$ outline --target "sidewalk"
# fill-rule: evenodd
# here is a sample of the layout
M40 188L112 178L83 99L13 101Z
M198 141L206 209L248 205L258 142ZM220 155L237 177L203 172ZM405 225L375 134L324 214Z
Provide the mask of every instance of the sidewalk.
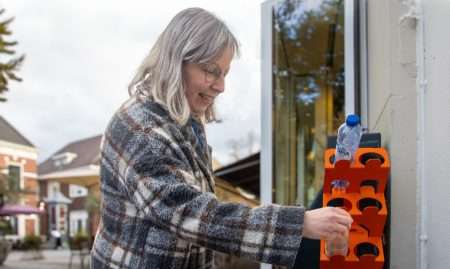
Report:
M24 257L27 257L23 251L12 251L5 262L0 268L1 269L64 269L69 268L70 254L70 250L66 249L61 250L43 250L42 253L44 257L43 259L35 260L24 260ZM80 256L74 256L72 263L72 269L80 269L81 267ZM84 263L84 268L88 269L88 260L86 257Z

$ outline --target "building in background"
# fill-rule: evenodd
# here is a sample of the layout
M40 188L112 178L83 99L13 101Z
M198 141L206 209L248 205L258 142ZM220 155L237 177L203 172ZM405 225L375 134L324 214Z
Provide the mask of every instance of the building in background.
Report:
M437 0L396 1L388 0L269 0L262 3L262 99L261 202L288 204L302 203L308 205L319 189L323 179L323 157L327 136L334 134L347 113L361 114L363 125L371 132L382 133L382 146L389 150L391 162L390 197L390 216L387 258L387 268L447 268L450 263L450 231L442 228L450 225L449 209L450 183L447 176L450 172L450 90L450 56L448 49L450 38L445 28L450 19L450 2Z
M14 193L14 197L9 198L13 200L7 200L8 195L4 192L3 197L3 204L12 204L23 205L35 208L39 206L38 201L37 164L37 160L38 152L36 148L32 143L1 116L0 117L0 171L3 180L7 181L7 192ZM36 214L28 215L19 215L3 217L10 221L12 233L5 236L12 241L20 240L27 235L39 235L40 227L39 218Z
M39 175L40 197L45 206L46 214L42 216L42 222L41 233L48 235L55 230L66 236L73 236L78 233L85 233L89 235L94 235L97 227L99 207L89 210L89 202L94 203L98 193L100 149L101 136L98 135L67 144L39 165L38 169Z
M224 166L218 167L214 170L215 177L225 180L227 183L232 185L237 190L241 192L244 197L248 197L257 200L259 204L260 196L260 153L258 152L250 155L246 157Z

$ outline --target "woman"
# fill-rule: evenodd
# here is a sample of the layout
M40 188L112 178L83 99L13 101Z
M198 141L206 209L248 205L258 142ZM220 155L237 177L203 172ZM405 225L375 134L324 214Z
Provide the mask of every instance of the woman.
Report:
M101 176L102 209L101 220L92 251L92 268L213 268L213 251L224 252L268 263L292 266L303 236L310 238L329 238L337 233L346 234L352 219L344 210L333 208L324 208L306 212L303 207L268 205L258 207L253 209L240 204L219 202L214 194L214 181L211 163L211 151L206 141L204 124L215 120L214 99L224 91L224 81L230 67L231 60L238 51L238 43L224 23L210 13L199 8L191 8L182 11L173 18L141 65L129 88L131 97L114 115L105 133L102 145Z

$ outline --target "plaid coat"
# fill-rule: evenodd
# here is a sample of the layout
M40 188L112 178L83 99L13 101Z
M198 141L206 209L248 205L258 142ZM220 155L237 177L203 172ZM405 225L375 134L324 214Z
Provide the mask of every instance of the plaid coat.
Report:
M128 100L113 117L104 135L102 146L101 171L101 189L102 199L101 220L91 254L91 267L96 269L103 268L214 268L213 251L219 251L267 263L292 266L301 241L304 212L304 208L273 205L261 206L253 209L241 204L218 201L214 193L214 180L212 172L211 153L207 144L203 126L197 122L201 132L196 136L192 128L195 123L192 117L186 125L181 126L172 120L164 107L141 96L135 95Z

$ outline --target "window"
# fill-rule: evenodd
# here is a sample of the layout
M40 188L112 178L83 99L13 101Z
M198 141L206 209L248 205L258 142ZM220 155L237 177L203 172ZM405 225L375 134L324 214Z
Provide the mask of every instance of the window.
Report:
M63 152L65 153L58 154L51 157L51 158L53 161L55 166L58 167L70 164L76 157L77 159L77 154L70 152Z
M9 190L14 191L20 191L21 189L21 177L22 179L21 171L21 167L16 165L9 165L8 168L8 180Z
M74 185L73 184L69 185L69 192L70 198L82 197L87 196L88 192L87 188L78 185Z
M50 222L52 229L55 229L56 227L56 207L57 206L53 205L48 207L50 207Z
M57 197L58 193L59 191L60 193L60 184L57 182L48 182L48 196L49 198L53 197Z
M327 136L334 134L345 118L346 78L344 23L345 14L344 1L340 0L285 0L276 2L272 5L271 14L271 43L271 74L266 74L272 76L271 102L272 110L272 151L274 202L282 204L294 204L299 203L307 205L311 202L321 186L323 178L323 156L327 141Z
M76 234L81 232L85 233L86 231L88 220L88 215L87 211L83 210L75 210L70 212L70 234L71 236L75 236Z
M3 226L2 230L5 236L6 235L17 235L18 233L18 217L16 216L5 216L1 218L3 218L2 225Z

